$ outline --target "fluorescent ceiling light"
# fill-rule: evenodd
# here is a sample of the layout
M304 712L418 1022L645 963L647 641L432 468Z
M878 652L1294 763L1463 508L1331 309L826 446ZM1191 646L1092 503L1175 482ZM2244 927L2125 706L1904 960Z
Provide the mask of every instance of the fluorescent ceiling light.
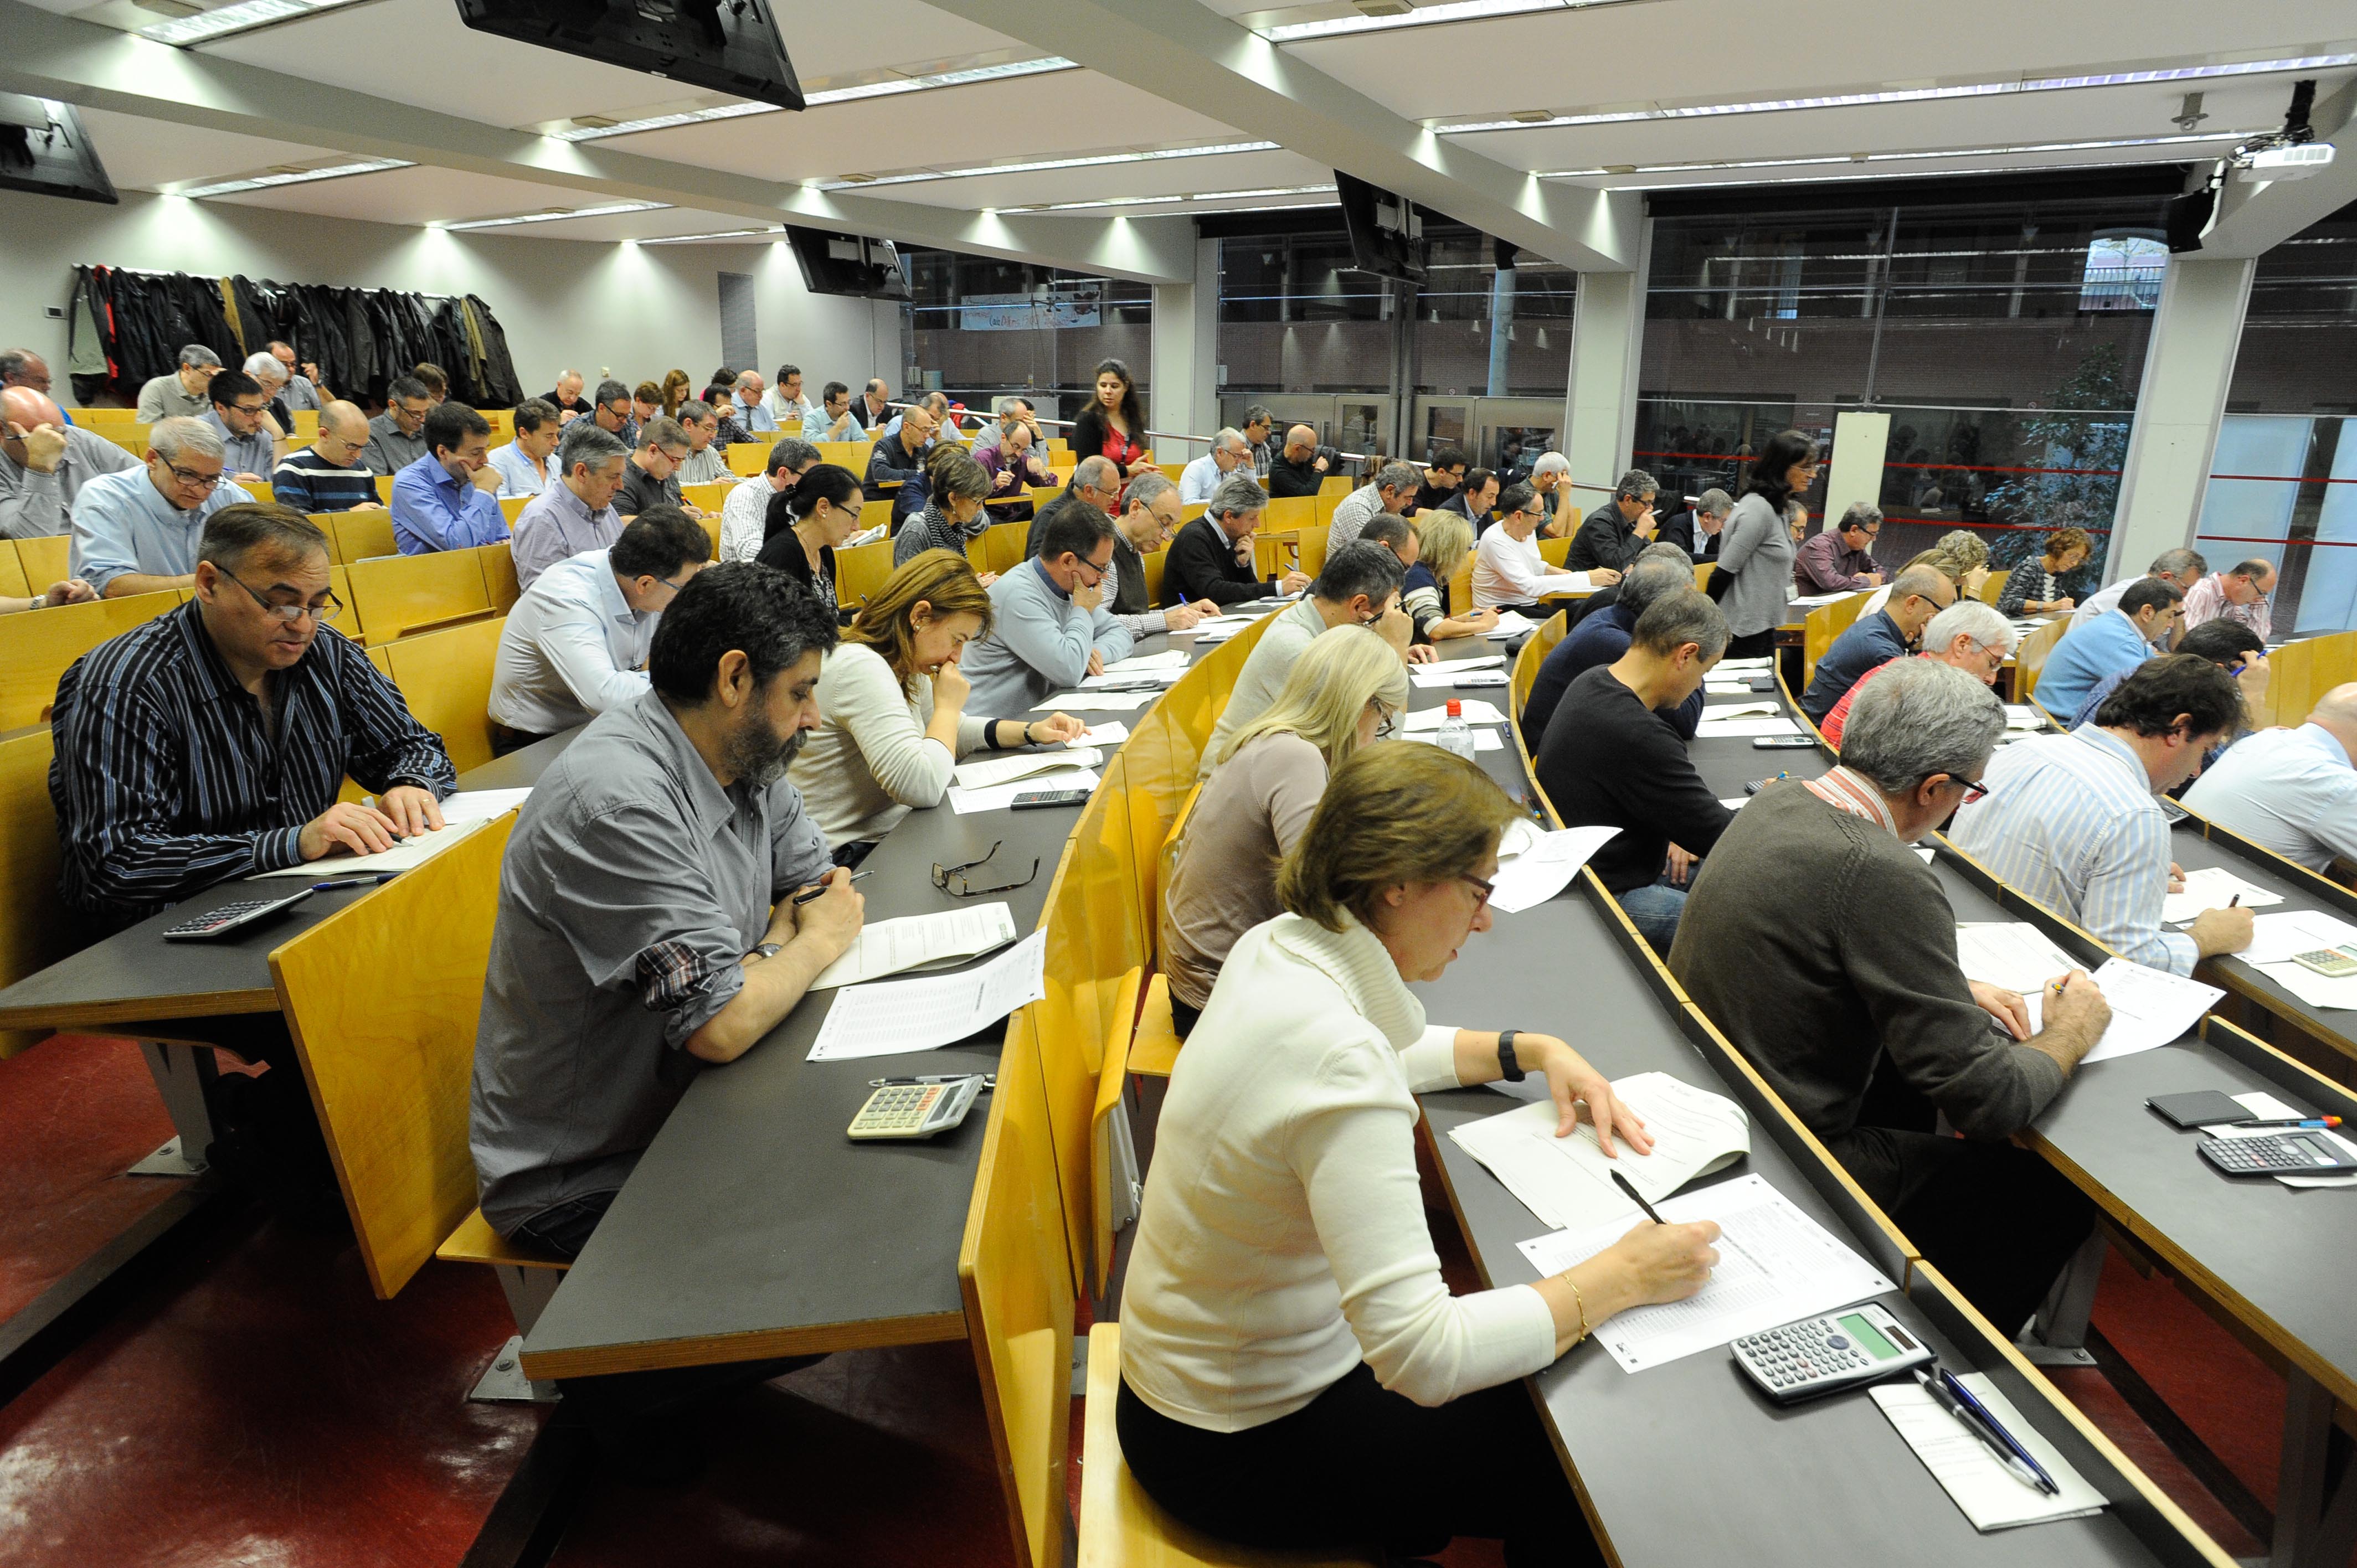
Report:
M1146 196L1049 204L1015 209L1027 212L1051 212L1226 200L1243 200L1269 198L1335 193L1337 188L1331 184L1287 187L1168 196Z
M359 0L242 0L235 4L186 16L154 23L139 28L139 35L155 41L183 48L357 3Z
M1056 56L1034 59L975 67L910 77L899 77L806 93L806 103L813 107L1076 69L1076 62ZM605 125L577 125L552 134L555 139L577 143L699 123L779 113L777 105L746 102L699 111L643 117Z
M653 245L740 238L772 237L783 232L782 225L762 228L750 228L695 234L655 237L638 241L640 245Z
M1501 119L1430 125L1436 133L1449 135L1488 132L1654 121L1986 97L2122 85L2142 85L2340 68L2357 62L2357 54L2339 54L2221 65L2202 65L2094 75L2016 80L1951 86L1890 90L1801 98L1554 115L1534 120Z
M1675 190L1793 183L1826 183L1868 179L1932 178L2023 173L2021 166L1989 166L1953 169L1902 169L1874 173L1823 174L1813 173L1778 177L1738 177L1620 186L1613 188L1638 191ZM2135 167L2135 164L2114 161L2074 166L2081 168Z
M1346 16L1317 21L1260 27L1254 30L1269 41L1280 44L1428 25L1586 8L1620 0L1446 0L1442 3L1421 5L1410 11L1390 16Z
M449 222L433 226L454 231L556 221L656 209L669 209L671 203L640 201L616 203L576 209L547 211L460 222Z
M358 161L328 167L296 171L277 172L257 177L209 183L168 192L183 198L199 199L415 166L414 163L402 160L378 159Z
M1003 175L1254 152L1278 150L1278 144L1269 140L1123 153L942 170L929 169L863 179L836 179L813 182L812 188L821 190L860 188L991 175Z
M1878 153L1860 156L1835 155L1748 160L1695 160L1625 167L1622 173L1642 175L1726 169L1729 170L1899 162L1955 157L1979 157L2179 145L2238 141L2255 134L2247 130L2208 134ZM1595 177L1613 175L1612 167L1598 166L1539 173L1538 178Z

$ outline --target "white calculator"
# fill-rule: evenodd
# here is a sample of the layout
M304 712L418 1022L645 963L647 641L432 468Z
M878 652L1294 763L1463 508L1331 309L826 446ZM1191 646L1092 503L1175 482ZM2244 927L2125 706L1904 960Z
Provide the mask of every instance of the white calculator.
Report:
M947 1082L887 1084L877 1087L849 1124L846 1134L854 1140L924 1139L960 1125L988 1080L982 1075L971 1075Z
M1879 1380L1892 1374L1932 1363L1937 1358L1886 1310L1870 1303L1847 1311L1802 1320L1734 1340L1729 1348L1735 1360L1773 1401L1788 1404Z

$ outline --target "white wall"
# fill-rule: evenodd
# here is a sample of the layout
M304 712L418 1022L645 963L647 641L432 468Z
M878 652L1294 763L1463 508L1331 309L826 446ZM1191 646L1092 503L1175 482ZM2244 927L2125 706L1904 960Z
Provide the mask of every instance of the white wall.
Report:
M879 371L898 387L902 354L898 305L808 295L787 245L640 245L433 231L126 192L116 208L0 190L0 233L6 234L6 287L0 290L0 346L30 348L45 355L65 390L69 321L47 318L45 306L68 305L74 265L87 263L442 294L476 293L493 308L527 394L547 391L560 368L579 368L594 383L604 368L631 383L682 367L698 386L720 360L716 273L726 270L754 276L763 375L784 360L801 364L811 396L830 378L854 387Z

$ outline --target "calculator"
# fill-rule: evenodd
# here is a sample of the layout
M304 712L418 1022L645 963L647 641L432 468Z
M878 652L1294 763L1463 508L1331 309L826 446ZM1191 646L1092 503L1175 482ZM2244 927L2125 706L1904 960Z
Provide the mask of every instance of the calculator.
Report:
M1734 1360L1776 1403L1792 1403L1879 1380L1893 1374L1932 1363L1937 1358L1887 1310L1869 1303L1848 1311L1809 1318L1736 1339L1729 1347Z
M2357 974L2357 960L2346 948L2325 948L2293 955L2292 961L2327 977L2343 978Z
M2217 1169L2231 1176L2319 1174L2357 1168L2357 1160L2352 1160L2327 1140L2303 1131L2282 1134L2241 1138L2205 1137L2199 1145L2201 1154Z
M276 897L243 900L224 905L166 929L161 934L165 940L184 941L215 940L234 934L247 927L308 898L314 890L306 885L291 894Z
M986 1082L982 1075L970 1075L948 1083L889 1084L877 1088L850 1122L846 1134L854 1140L924 1139L961 1124Z

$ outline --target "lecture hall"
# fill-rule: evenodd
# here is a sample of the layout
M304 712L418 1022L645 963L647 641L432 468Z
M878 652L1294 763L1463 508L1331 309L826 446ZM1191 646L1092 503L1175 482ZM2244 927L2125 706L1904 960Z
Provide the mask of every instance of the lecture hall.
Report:
M2357 1568L2357 11L2311 1L1747 9L1713 0L0 0L0 1563L14 1568Z

